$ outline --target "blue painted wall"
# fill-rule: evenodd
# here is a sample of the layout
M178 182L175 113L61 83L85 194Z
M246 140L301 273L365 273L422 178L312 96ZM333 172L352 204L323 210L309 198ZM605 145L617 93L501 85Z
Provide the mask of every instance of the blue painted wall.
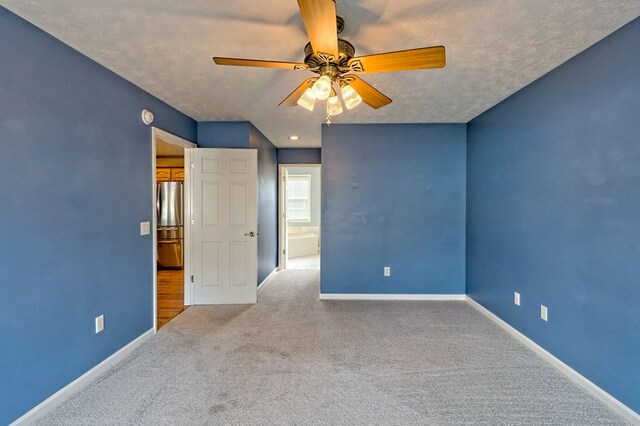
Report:
M278 164L321 164L321 148L278 148Z
M204 148L249 148L249 135L251 123L247 121L233 121L229 122L219 121L211 121L207 122L197 122L197 132L198 146Z
M473 298L631 408L640 412L640 51L640 20L636 20L472 121L468 128L468 190L467 291ZM539 319L539 304L549 307L549 323ZM521 293L522 305L518 308L512 302L514 290Z
M258 284L265 280L277 266L278 258L278 182L277 149L258 129L251 125L249 136L249 146L258 150L258 194L259 198L258 225L259 236L258 241Z
M197 123L198 131L198 146L204 148L253 148L258 150L258 203L258 228L260 234L258 244L258 285L277 267L278 234L277 207L277 149L257 128L247 121L238 121L236 122L201 122Z
M6 10L0 6L0 171L0 219L3 224L0 246L0 425L9 423L94 366L153 326L152 258L152 238L139 236L139 222L152 219L151 128L141 123L140 112L145 107L154 112L157 126L190 140L196 139L196 125L194 121ZM94 317L105 314L105 331L94 334Z
M465 294L465 202L466 124L437 125L338 125L322 127L322 233L321 292L327 293ZM391 266L391 277L383 277L383 266Z

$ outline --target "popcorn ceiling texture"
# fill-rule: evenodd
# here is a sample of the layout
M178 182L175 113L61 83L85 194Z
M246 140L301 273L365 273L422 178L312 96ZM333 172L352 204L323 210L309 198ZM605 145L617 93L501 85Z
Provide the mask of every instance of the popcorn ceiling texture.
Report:
M320 146L321 123L325 120L322 105L312 113L300 108L277 108L278 103L312 73L307 72L215 66L211 60L213 55L301 62L307 39L296 2L292 0L184 0L180 1L166 0L2 0L2 5L125 78L199 121L212 120L249 120L278 146ZM443 69L362 75L365 79L395 101L379 111L364 105L334 118L335 123L444 123L468 121L640 15L640 0L406 0L394 2L383 0L337 0L338 13L346 19L346 30L340 35L355 44L357 56L434 45L444 45L447 49L447 67ZM287 137L292 134L301 135L301 142L290 142Z

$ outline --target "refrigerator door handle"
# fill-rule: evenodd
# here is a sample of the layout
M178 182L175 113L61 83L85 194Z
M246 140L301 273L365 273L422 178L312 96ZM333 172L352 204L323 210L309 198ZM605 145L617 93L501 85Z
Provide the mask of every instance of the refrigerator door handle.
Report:
M156 206L157 222L159 222L161 217L161 200L162 196L161 185L157 183L156 188Z

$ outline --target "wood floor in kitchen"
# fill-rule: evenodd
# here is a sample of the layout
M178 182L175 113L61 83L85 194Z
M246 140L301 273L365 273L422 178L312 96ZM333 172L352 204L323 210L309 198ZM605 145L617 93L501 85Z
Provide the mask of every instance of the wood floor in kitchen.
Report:
M184 304L184 270L158 270L157 281L157 327L159 329L183 311L186 307Z

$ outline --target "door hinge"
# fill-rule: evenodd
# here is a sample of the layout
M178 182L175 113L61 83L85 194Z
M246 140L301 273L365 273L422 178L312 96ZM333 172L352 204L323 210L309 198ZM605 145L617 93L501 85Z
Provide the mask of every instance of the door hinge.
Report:
M190 165L190 166L193 171L194 167L194 162L191 162Z
M286 250L283 250L282 253L284 255L286 255Z
M195 223L194 219L191 219L190 222L191 226L194 226L195 224Z
M191 275L190 279L191 277L191 283L195 282L194 281L194 275Z

